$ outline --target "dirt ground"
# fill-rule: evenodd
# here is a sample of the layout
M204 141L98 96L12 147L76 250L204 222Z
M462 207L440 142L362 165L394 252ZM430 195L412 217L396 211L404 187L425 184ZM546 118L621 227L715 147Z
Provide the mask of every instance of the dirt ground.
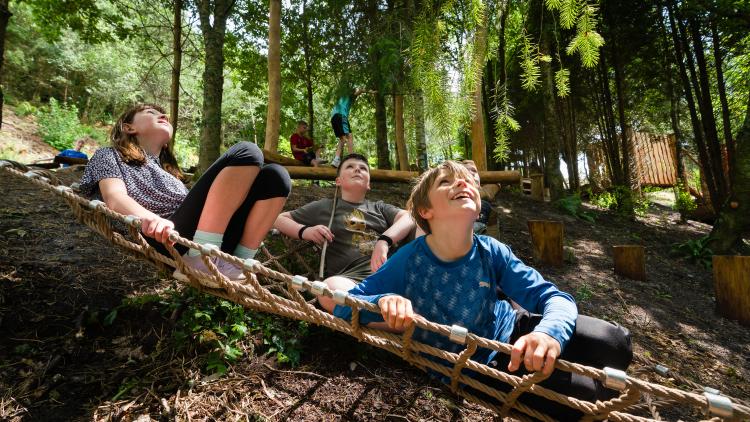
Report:
M176 318L149 302L139 309L123 308L111 326L102 321L127 298L135 299L185 288L145 263L121 253L75 221L65 202L25 181L2 172L0 176L0 331L0 420L123 420L487 420L492 414L475 405L463 402L397 357L316 326L300 339L303 353L298 367L277 362L261 347L245 350L246 355L221 378L207 375L196 351L180 351L171 345ZM647 217L631 221L594 208L595 224L564 215L549 203L537 203L510 192L501 192L494 202L499 212L500 240L508 244L523 261L534 265L527 226L528 219L552 219L565 222L565 244L575 250L575 260L560 268L537 266L543 275L577 297L581 313L616 321L632 330L635 353L645 359L663 364L690 380L746 401L750 398L750 329L716 316L710 271L672 254L672 245L702 236L711 228L701 223L677 224L677 214L655 204ZM638 244L646 246L648 281L633 281L613 274L611 245ZM288 209L331 194L332 189L299 182L287 205ZM406 185L374 184L371 197L403 206L407 193ZM700 420L702 415L687 408L661 413L671 419ZM668 384L677 384L634 364L629 373ZM81 174L73 168L58 173L66 183L75 182Z

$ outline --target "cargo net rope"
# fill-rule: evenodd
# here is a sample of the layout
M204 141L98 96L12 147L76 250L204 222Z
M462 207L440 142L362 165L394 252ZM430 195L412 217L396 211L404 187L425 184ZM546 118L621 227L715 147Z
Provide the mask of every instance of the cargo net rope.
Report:
M619 391L620 395L608 401L588 402L564 395L537 385L547 377L539 372L518 377L469 359L480 347L509 355L512 345L476 336L460 326L446 326L419 318L402 336L368 328L358 323L360 313L365 310L380 313L376 305L358 299L341 290L331 290L321 281L310 281L307 276L290 274L282 263L284 259L296 259L311 277L315 272L301 257L301 249L307 247L307 243L285 241L287 246L284 255L275 256L264 246L260 252L268 258L263 262L254 259L244 260L182 237L175 231L170 234L171 241L199 251L211 273L198 272L187 267L174 247L165 244L172 258L160 254L146 242L140 231L140 219L112 211L102 202L81 197L70 187L60 184L52 172L41 170L30 170L24 166L10 161L0 161L0 170L26 179L64 198L79 220L117 246L162 268L176 268L188 275L190 285L202 291L234 302L255 310L271 313L328 327L395 354L422 370L431 370L450 378L450 388L454 393L494 411L500 416L525 421L535 419L543 421L554 420L540 409L534 409L517 400L523 394L534 394L581 411L585 421L601 420L620 421L663 421L660 411L670 407L695 407L701 409L707 420L750 420L750 406L742 401L722 395L719 391L699 385L643 357L635 358L645 366L641 371L652 371L692 390L674 388L643 380L612 368L599 369L557 359L555 370L577 373L597 380L607 387ZM459 354L452 353L412 340L415 327L436 333L466 346ZM349 323L315 307L315 297L321 295L331 298L338 304L352 307L352 319ZM223 276L213 264L209 257L219 257L242 269L247 279L234 281ZM507 393L494 389L462 372L465 368L508 384L513 388ZM498 400L490 402L472 394L461 386L468 386ZM432 360L425 356L440 358L443 363ZM125 227L121 232L116 226Z

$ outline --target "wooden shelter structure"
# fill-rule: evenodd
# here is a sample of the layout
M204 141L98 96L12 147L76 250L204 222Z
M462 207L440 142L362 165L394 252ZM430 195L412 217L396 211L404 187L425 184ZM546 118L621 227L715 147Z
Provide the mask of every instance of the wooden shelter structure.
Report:
M636 132L627 130L629 150L631 159L631 169L634 185L643 186L672 187L678 182L675 144L676 140L674 134L660 135L643 132ZM607 162L607 158L602 143L591 143L585 152L588 164L588 174L590 182L601 187L611 186L611 180L610 167Z

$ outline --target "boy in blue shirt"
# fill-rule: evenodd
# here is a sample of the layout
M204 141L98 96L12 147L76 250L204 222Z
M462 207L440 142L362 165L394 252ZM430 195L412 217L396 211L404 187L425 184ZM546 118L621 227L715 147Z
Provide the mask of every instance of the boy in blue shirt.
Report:
M341 289L379 306L382 315L362 311L360 323L400 333L410 326L417 314L431 321L447 325L459 325L482 337L513 344L510 357L481 348L472 356L473 360L493 366L506 366L509 372L540 371L548 375L553 372L555 360L559 357L598 367L608 366L625 369L632 358L629 333L618 325L587 317L579 317L574 300L513 255L509 247L490 237L473 235L472 229L481 208L478 186L470 172L460 164L448 161L423 174L411 194L408 206L417 224L426 234L400 249L374 274L355 286L337 278L329 279L329 287ZM541 384L559 392L592 401L608 398L612 394L589 378L559 371ZM555 417L566 420L580 416L580 412L526 393L521 400ZM432 332L416 329L414 339L454 353L460 352L464 347ZM321 305L338 317L351 319L351 307L334 305L333 300L320 296ZM509 385L484 377L482 381L500 390L509 391ZM498 300L496 287L524 309L516 310L508 301Z

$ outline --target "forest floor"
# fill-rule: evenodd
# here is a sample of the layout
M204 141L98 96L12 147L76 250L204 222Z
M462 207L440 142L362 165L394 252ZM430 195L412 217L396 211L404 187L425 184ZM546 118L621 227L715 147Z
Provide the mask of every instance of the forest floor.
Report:
M297 366L277 362L263 333L254 333L241 359L219 378L205 371L204 350L175 346L179 309L169 308L170 298L186 288L144 262L125 255L75 220L65 202L21 178L0 174L0 346L0 420L138 420L488 420L492 414L478 406L464 402L398 358L329 330L311 326L298 338L301 356ZM636 355L667 366L684 377L747 402L750 396L750 329L716 316L710 270L673 254L673 245L704 236L711 227L701 223L678 224L678 216L666 207L654 203L646 216L632 220L593 207L588 210L597 218L593 224L564 214L551 204L533 202L513 192L501 191L495 199L500 229L499 236L519 257L577 298L581 313L618 322L631 330ZM565 244L575 250L575 259L559 269L536 264L532 258L527 223L531 219L552 219L565 222ZM646 246L648 281L633 281L613 274L611 245L638 244ZM287 209L333 194L332 188L299 183L293 190ZM408 194L406 185L374 184L370 197L403 206ZM698 420L704 416L688 408L661 413L669 419ZM673 383L634 363L627 372L666 384ZM55 172L68 185L81 177L80 167Z

